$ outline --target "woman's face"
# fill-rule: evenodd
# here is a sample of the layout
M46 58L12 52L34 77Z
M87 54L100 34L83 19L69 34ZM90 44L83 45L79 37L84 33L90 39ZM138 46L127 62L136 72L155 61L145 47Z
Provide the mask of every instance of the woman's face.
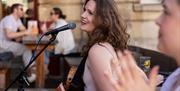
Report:
M176 59L179 57L180 53L180 5L177 4L177 0L164 0L163 4L164 10L164 11L161 15L156 21L156 22L160 29L159 32L159 40L158 47L161 51L170 56Z
M55 22L58 18L58 16L55 12L54 10L51 10L50 14L51 18L51 20Z
M95 26L93 22L95 17L96 3L94 0L89 0L86 5L85 4L84 10L81 16L81 27L80 25L81 30L88 32L92 32L95 28Z

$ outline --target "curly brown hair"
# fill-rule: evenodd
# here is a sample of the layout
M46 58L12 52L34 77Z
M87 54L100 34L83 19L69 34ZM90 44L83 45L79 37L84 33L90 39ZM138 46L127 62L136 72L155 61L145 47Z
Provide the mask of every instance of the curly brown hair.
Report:
M96 28L95 29L92 33L88 34L89 39L87 44L83 47L83 54L87 54L89 50L94 44L98 43L107 42L111 44L115 50L115 51L120 50L122 51L127 48L127 43L129 39L129 35L126 30L127 29L127 25L126 24L123 20L120 14L119 14L117 6L114 0L94 0L96 3L96 11L95 15L94 24ZM85 6L89 0L86 0L85 4L83 5Z

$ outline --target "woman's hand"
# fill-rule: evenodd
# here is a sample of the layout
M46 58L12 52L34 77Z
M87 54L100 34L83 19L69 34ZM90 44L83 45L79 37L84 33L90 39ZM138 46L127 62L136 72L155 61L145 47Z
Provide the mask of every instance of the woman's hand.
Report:
M60 84L56 89L55 91L65 91L64 87L62 83L60 83Z
M117 80L113 79L113 77L111 73L105 72L105 75L109 81L116 90L117 91L155 91L156 87L156 83L157 75L159 67L154 67L151 72L149 81L145 81L145 80L142 76L140 71L139 71L135 61L130 52L128 51L123 52L125 53L118 52L118 60L113 60L112 64L112 68L113 70L116 74L118 78Z

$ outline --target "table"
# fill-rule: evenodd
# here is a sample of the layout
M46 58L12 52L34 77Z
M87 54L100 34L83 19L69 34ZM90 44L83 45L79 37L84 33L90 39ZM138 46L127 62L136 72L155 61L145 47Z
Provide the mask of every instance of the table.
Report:
M43 88L45 84L45 80L44 69L44 53L45 55L44 50L37 59L36 62L36 87L41 88ZM22 42L22 43L28 47L29 49L34 50L36 46L37 42L37 41L39 38L40 37L29 36L25 36L27 37L23 37ZM39 47L37 48L36 53L39 53L42 48L43 50L44 45L48 42L49 39L46 37L44 37L40 43ZM54 49L55 43L57 43L57 41L55 41L47 47L46 50L50 50Z

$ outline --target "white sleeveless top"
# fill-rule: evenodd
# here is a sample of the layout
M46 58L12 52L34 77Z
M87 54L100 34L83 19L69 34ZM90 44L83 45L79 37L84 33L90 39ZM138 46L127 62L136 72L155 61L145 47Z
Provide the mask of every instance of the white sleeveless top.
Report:
M87 63L85 63L85 67L83 76L83 80L85 84L84 91L97 91L96 88L93 78L87 65ZM88 59L85 61L88 62Z
M99 91L97 87L96 88L96 83L95 83L92 75L89 68L88 69L88 65L87 67L89 61L88 60L88 56L85 64L85 67L83 76L83 80L85 84L84 91ZM116 57L115 51L114 50L112 51L111 47L112 49L112 46L108 43L99 43L102 45L96 44L94 45L96 45L104 47L104 49L108 51L110 54L111 56L112 54L112 58ZM114 54L113 52L114 51Z

